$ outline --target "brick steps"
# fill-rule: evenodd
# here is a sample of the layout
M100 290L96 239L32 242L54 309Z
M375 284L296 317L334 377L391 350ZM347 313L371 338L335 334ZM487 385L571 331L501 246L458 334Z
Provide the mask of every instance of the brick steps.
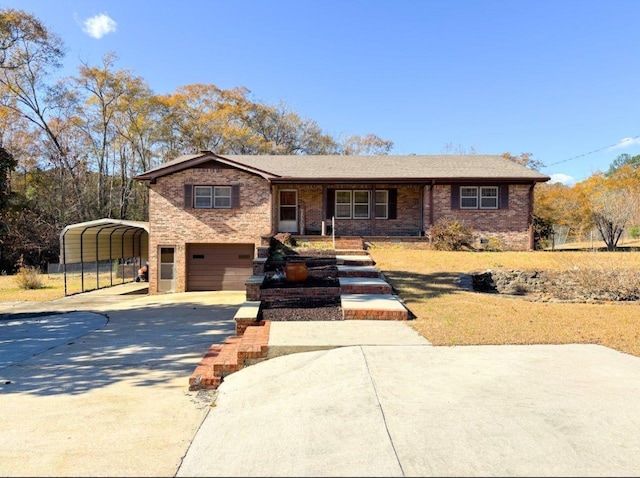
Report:
M338 273L338 277L360 277L379 278L380 274L378 270L373 266L369 265L339 265L337 267Z
M389 294L342 294L341 299L341 306L344 320L409 320L409 312L396 296Z
M340 294L392 294L392 287L384 280L379 278L357 277L344 277L339 278L340 288Z
M343 265L360 266L371 266L376 265L369 255L365 253L365 254L336 255L336 264L339 266Z
M228 337L223 344L214 344L204 356L189 378L189 390L212 389L217 389L223 381L224 377L241 369L245 366L267 356L270 322L266 321L263 325L255 325L247 327L242 336Z

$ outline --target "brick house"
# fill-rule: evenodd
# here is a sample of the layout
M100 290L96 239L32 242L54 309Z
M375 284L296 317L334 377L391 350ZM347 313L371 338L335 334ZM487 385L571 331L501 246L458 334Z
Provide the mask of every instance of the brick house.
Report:
M497 237L506 249L528 250L533 248L532 216L534 187L537 182L548 181L549 177L499 156L479 155L339 156L319 156L219 155L205 151L183 156L135 177L149 185L149 235L150 293L197 290L244 289L244 282L252 273L252 263L257 247L263 244L264 238L279 232L288 232L300 236L326 235L389 238L428 236L429 228L441 218L447 216L459 219L474 229L480 242Z

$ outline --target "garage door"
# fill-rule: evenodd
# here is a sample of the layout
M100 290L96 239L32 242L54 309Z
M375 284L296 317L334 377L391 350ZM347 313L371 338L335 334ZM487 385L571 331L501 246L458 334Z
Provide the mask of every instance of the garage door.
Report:
M187 249L187 291L245 290L245 282L253 273L253 258L254 244L190 244Z

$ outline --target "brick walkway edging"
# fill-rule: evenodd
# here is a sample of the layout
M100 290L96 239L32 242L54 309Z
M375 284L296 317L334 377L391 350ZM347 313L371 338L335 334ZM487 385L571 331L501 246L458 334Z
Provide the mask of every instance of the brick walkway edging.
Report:
M238 332L242 334L228 337L223 344L214 344L204 356L189 378L189 390L194 391L204 389L217 389L223 381L224 377L243 368L260 359L266 358L267 354L270 326L271 321L259 321Z

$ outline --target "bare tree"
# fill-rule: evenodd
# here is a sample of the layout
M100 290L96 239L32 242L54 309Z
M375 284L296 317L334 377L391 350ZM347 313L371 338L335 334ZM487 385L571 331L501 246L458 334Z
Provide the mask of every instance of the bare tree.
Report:
M610 189L602 192L592 199L592 217L596 226L607 246L607 250L612 251L616 250L618 242L628 222L637 212L639 204L638 192L628 189Z
M365 136L351 135L342 140L339 146L340 155L387 155L393 147L393 142L388 140L383 139L374 134L366 134Z

